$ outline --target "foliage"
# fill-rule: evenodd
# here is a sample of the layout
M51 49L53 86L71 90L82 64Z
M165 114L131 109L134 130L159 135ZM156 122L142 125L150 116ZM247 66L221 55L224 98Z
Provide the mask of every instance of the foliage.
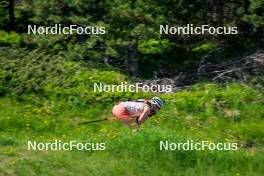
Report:
M239 31L239 35L235 35L216 38L212 36L205 35L201 36L159 35L159 25L167 24L171 26L177 26L191 24L198 26L205 24L214 25L214 5L212 1L192 2L184 0L177 2L172 0L160 1L159 0L153 1L148 0L128 1L117 0L111 1L107 0L98 2L94 0L88 2L84 0L76 1L37 0L35 1L20 1L15 3L15 20L16 30L23 38L22 43L23 47L36 48L36 47L47 50L61 50L68 53L71 59L107 64L123 70L126 73L130 73L131 67L141 76L145 76L150 77L155 72L160 76L164 76L164 66L168 67L167 72L173 75L177 69L182 69L182 65L193 66L188 64L193 58L199 60L212 51L216 47L210 47L201 52L197 52L197 48L193 50L193 46L197 47L201 44L210 43L217 45L229 46L229 52L224 51L217 54L221 57L224 57L228 59L232 53L231 57L240 55L256 49L261 46L263 35L262 27L263 25L263 0L256 0L236 2L226 0L222 9L224 14L222 20L224 26L237 26ZM33 24L40 26L52 26L57 23L66 26L72 24L76 24L80 26L105 26L107 31L106 35L84 35L80 36L76 35L66 36L60 35L30 36L22 33L27 33L27 24ZM1 24L8 22L9 15L6 6L8 6L8 1L3 1L0 6L0 11L3 15L0 19ZM145 69L140 66L148 64L153 65L147 69L150 74L145 74ZM6 38L4 43L13 43L13 39ZM1 29L8 30L8 25L2 25ZM253 45L248 45L245 43L253 43ZM249 34L252 38L246 38Z
M9 33L4 31L0 31L0 45L13 45L20 44L21 40L21 39L20 35L14 32Z
M200 44L193 48L192 51L198 53L208 53L214 49L218 47L218 45L214 43L204 43Z
M256 29L259 28L263 28L264 24L264 19L263 15L264 9L264 1L262 0L251 0L251 3L249 8L250 14L244 16L244 20L248 22L253 25Z
M111 107L120 100L150 98L155 93L106 92L94 92L94 83L101 83L117 85L123 82L131 83L140 78L174 77L178 74L190 69L197 70L196 66L206 58L217 68L227 60L232 61L236 58L263 48L263 0L217 1L134 0L130 1L118 0L58 0L27 0L13 1L1 0L0 5L0 169L0 175L202 175L264 175L264 157L263 144L264 132L263 123L264 111L263 104L264 98L260 80L264 80L262 74L258 74L251 82L258 82L258 88L235 82L219 85L206 82L201 82L179 92L159 95L165 102L165 106L161 111L143 124L141 130L135 133L115 121L108 121L85 126L76 126L78 122L107 118L111 117ZM206 24L213 26L217 23L226 26L238 26L239 35L218 36L214 35L159 35L159 25L184 26L189 23L198 26ZM39 26L52 26L57 23L66 26L73 24L80 26L106 26L106 35L27 35L27 25L32 24ZM104 142L108 148L104 151L27 151L27 141L52 142L56 139L67 142L73 140L80 142ZM239 151L179 151L160 151L159 140L174 142L199 141L205 140L215 142L235 142L239 144ZM262 63L261 57L256 62ZM182 77L187 81L192 78ZM137 78L130 78L131 74Z

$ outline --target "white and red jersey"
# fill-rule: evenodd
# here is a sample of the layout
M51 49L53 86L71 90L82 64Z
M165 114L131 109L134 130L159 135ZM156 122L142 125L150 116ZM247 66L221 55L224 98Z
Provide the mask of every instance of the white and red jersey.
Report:
M139 115L143 113L144 109L147 105L147 104L143 102L131 101L127 101L119 103L128 111L130 115Z

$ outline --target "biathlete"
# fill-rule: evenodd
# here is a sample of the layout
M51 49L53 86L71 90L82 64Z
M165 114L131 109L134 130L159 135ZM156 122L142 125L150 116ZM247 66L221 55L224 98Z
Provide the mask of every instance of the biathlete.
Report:
M117 120L131 128L133 126L132 125L136 124L138 128L142 123L143 123L150 117L154 115L162 108L164 103L163 102L159 97L153 97L152 99L148 100L138 100L121 102L113 107L112 112L114 116L115 116Z

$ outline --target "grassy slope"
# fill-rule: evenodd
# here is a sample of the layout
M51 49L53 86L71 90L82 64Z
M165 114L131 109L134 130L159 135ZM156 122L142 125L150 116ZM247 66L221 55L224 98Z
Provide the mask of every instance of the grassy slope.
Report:
M12 58L5 60L3 56L1 63L0 81L2 82L2 91L7 93L0 100L0 175L129 175L263 175L264 171L264 131L263 122L264 114L263 101L264 97L262 92L253 89L245 85L231 84L225 87L221 87L211 84L196 85L191 89L161 96L167 101L163 110L144 124L141 131L137 133L132 133L125 127L115 122L104 122L87 126L73 127L72 124L87 120L98 119L111 116L110 110L116 98L122 99L142 97L147 97L151 95L140 93L136 95L129 93L93 93L91 83L101 81L111 84L116 84L127 79L124 75L110 70L106 71L88 68L78 63L61 59L44 57L34 60L28 58L33 57L31 52L26 58L24 53L20 53L19 60ZM168 140L172 142L184 142L189 139L196 141L206 140L214 142L238 142L242 147L237 151L159 151L159 140ZM55 138L64 141L75 140L81 142L105 142L108 150L91 152L85 151L27 151L27 140L35 140L41 142L52 142ZM35 84L40 85L36 91ZM52 69L47 71L46 67Z
M110 122L79 127L70 127L74 122L94 118L102 118L110 115L110 106L96 106L92 108L73 108L65 103L55 103L51 108L49 100L43 100L37 105L30 102L20 102L9 97L2 98L0 102L1 108L1 131L0 144L1 156L0 173L5 174L30 175L75 175L74 173L93 175L141 175L145 173L149 175L224 175L260 175L264 174L263 165L264 161L263 140L264 133L263 122L263 95L246 86L240 85L233 85L227 88L220 88L213 85L207 85L203 87L164 96L165 99L177 101L168 101L165 107L160 113L145 124L140 132L133 134L126 128L119 124ZM63 141L76 140L82 142L89 141L106 142L108 150L95 152L79 151L43 151L35 152L26 150L27 140L35 140L41 142L49 142L59 138ZM205 151L159 151L159 140L167 140L174 142L183 142L189 139L197 141L206 140L217 142L238 142L244 146L238 151L233 152L227 151L217 151L213 152ZM216 109L217 105L221 109Z

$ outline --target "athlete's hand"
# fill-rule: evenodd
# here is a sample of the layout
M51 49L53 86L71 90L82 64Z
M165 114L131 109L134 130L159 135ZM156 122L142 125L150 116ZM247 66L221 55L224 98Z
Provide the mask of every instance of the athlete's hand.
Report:
M137 121L137 124L140 125L149 118L148 117L148 116L151 110L150 107L146 106L145 107L143 113L141 114Z

